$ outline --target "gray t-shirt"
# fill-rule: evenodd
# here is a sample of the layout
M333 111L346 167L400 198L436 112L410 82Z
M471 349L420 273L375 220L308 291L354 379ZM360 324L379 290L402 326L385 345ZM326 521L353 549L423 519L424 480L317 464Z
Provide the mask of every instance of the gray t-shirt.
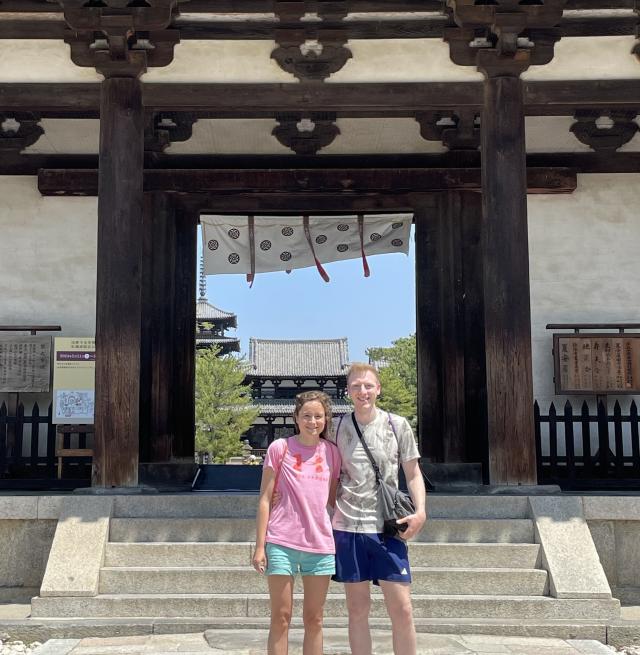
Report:
M328 438L337 445L342 458L342 465L335 510L332 523L334 529L348 532L371 533L382 532L383 520L377 501L377 490L374 471L354 427L351 414L347 414L341 419L334 419L332 435ZM420 457L411 427L405 418L377 409L376 417L370 424L358 425L385 482L398 487L398 455L400 451L400 463ZM393 422L397 439L390 424L389 419Z

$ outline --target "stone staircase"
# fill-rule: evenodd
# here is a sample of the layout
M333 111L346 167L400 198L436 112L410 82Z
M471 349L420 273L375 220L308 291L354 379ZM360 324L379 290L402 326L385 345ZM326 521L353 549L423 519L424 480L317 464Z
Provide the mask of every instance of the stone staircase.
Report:
M259 623L270 615L266 581L250 567L256 496L175 496L173 504L164 497L137 497L138 503L115 500L95 596L42 596L32 600L32 617L139 618L165 618ZM585 598L555 598L549 595L549 575L540 543L536 543L536 532L527 497L431 496L429 500L430 519L416 541L410 547L413 577L413 606L419 629L439 631L452 622L473 625L489 621L494 632L514 634L525 624L567 626L583 625L589 635L588 627L619 615L619 602L609 596ZM342 625L346 614L342 584L331 583L325 614L328 624ZM372 618L381 620L387 617L382 597L378 589L374 591ZM544 630L544 634L564 635L563 631ZM297 579L295 593L300 599L301 585ZM301 603L294 603L299 617Z

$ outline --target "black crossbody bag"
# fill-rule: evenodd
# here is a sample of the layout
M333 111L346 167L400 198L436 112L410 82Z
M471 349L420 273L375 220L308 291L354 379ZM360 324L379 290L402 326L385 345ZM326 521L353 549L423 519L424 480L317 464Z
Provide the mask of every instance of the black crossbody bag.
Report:
M400 532L404 532L408 527L407 523L398 525L397 520L415 513L415 506L411 498L408 494L385 482L381 475L380 470L365 441L355 418L355 413L351 414L354 427L367 456L374 470L377 487L377 499L382 512L384 523L383 533L387 536L395 536ZM389 416L390 425L398 443L398 467L400 467L400 445L393 425Z

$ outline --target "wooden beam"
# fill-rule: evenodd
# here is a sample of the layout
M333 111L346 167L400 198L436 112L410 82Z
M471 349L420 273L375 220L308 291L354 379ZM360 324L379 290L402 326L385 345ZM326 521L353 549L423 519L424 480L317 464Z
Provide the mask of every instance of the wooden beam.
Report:
M215 0L215 11L212 11L212 5L211 0L185 0L186 4L180 2L179 9L183 12L189 14L200 13L235 14L272 13L274 8L273 0ZM438 0L348 0L349 11L353 13L370 12L437 12L442 10L442 3ZM0 13L22 12L47 13L56 12L57 7L48 0L1 0L0 5ZM567 0L566 9L633 9L635 0ZM316 11L321 7L321 3L308 1L305 5L308 11Z
M484 106L481 119L482 143L483 254L484 318L486 364L489 479L492 484L537 484L533 410L533 392L527 206L526 195L527 191L523 91L519 74L501 75L489 71L485 80Z
M95 437L92 482L96 487L123 487L136 486L138 482L141 319L141 243L143 236L143 140L144 118L140 83L138 79L114 78L102 82L98 219L96 323ZM93 177L98 181L97 171Z
M280 215L284 212L298 215L302 213L319 214L334 213L339 216L348 213L369 213L384 212L405 213L412 212L416 202L427 194L392 194L365 193L354 195L320 192L307 192L303 193L251 193L217 194L191 194L182 201L199 214L232 213L244 215L251 213L258 215Z
M389 193L434 192L450 190L479 189L481 185L480 171L476 169L294 169L269 170L248 169L182 170L147 170L144 174L144 191L169 191L182 194L225 193L245 192L262 193L282 193L330 192L351 195L358 193ZM43 170L38 174L38 187L42 195L96 195L98 191L98 176L96 171L86 170ZM527 172L528 188L533 192L556 193L571 193L576 187L576 174L568 169L532 169Z
M446 462L482 462L486 469L486 392L481 240L482 200L478 192L453 191L431 197L438 201L435 208L417 206L415 216L416 266L416 329L418 353L418 419L421 453L433 461Z
M149 162L148 169L209 169L214 162L216 169L290 169L294 163L301 168L318 169L401 168L480 168L480 153L471 151L455 151L437 154L325 155L313 156L267 155L246 156L242 155L216 155L214 160L211 155L166 155ZM640 152L530 153L527 157L527 168L571 169L576 173L640 173ZM37 175L40 169L96 169L98 165L98 155L31 154L27 153L19 155L6 154L0 161L0 175Z
M173 433L172 456L176 458L184 458L192 462L195 451L195 341L196 307L197 243L197 213L176 202L176 237L173 305L174 309L173 355L171 420Z
M176 316L174 298L175 282L176 234L176 220L174 203L168 195L160 192L145 193L144 202L144 230L142 268L142 310L140 406L140 457L142 462L170 462L173 442L172 399L175 389L173 385L173 344Z
M323 21L322 29L329 30L334 34L343 34L345 41L356 39L441 39L446 28L454 25L446 15L434 13L426 17L422 14L416 18L383 19L378 18L343 21ZM177 17L171 23L170 28L179 30L181 41L196 40L275 40L277 32L300 29L300 23L289 23L272 20L245 20L240 16L235 20L221 19L214 14L210 19ZM624 36L634 34L637 20L633 13L626 15L609 14L586 15L577 14L563 17L558 29L562 37ZM44 18L37 14L25 19L30 14L23 14L19 17L3 18L0 13L0 39L31 39L62 40L70 33L62 14Z
M333 112L344 117L413 116L420 111L452 109L468 107L480 109L482 105L482 82L427 82L413 83L257 84L201 84L181 83L171 84L143 83L144 106L149 111L194 111L198 116L215 118L272 117L279 112ZM527 115L573 115L576 109L620 109L640 111L640 85L637 79L605 80L524 82L525 111ZM0 111L31 111L46 117L80 116L98 117L100 89L99 83L0 83Z

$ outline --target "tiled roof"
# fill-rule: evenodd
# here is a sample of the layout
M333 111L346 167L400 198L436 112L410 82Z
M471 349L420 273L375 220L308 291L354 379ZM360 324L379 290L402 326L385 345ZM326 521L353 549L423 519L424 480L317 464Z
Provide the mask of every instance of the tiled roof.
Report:
M196 305L196 320L224 320L232 325L232 327L236 327L236 315L218 308L209 303L205 298L199 298Z
M329 377L345 375L348 364L348 345L347 338L316 340L272 340L251 338L249 348L249 367L248 376L267 377L271 376L288 378L305 377Z
M293 399L254 399L251 404L255 407L259 407L260 411L260 416L292 416L295 408ZM332 412L334 416L339 416L348 413L352 411L352 405L346 399L332 399Z
M235 344L239 347L239 339L231 337L200 337L196 335L196 343L200 345L211 345L215 344L220 345L231 344Z

